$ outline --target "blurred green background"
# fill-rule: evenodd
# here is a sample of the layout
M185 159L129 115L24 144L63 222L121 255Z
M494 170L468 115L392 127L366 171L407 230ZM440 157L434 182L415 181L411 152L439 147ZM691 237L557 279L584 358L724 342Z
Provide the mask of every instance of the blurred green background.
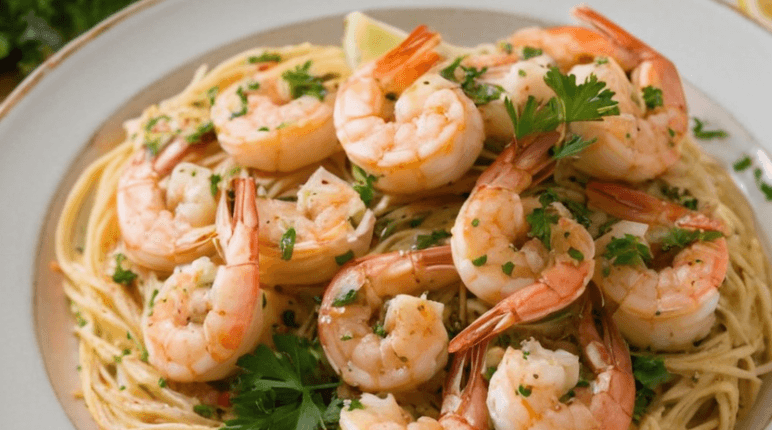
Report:
M68 42L109 16L137 0L0 0L0 101L4 98L18 83L48 57Z

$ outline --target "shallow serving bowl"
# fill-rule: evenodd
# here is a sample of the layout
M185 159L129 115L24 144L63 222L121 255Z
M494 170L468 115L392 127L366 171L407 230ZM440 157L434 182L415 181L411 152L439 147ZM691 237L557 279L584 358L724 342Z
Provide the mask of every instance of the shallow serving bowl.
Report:
M536 2L521 0L445 0L441 8L430 0L347 0L319 2L288 0L278 2L226 1L145 0L115 16L71 44L35 72L0 107L0 269L4 282L0 304L0 361L3 385L0 415L4 428L96 429L82 401L72 395L78 390L77 345L60 277L48 269L53 258L53 230L66 194L82 169L122 137L121 122L138 115L144 107L181 91L201 63L212 65L251 46L292 44L307 41L323 44L338 44L342 35L342 15L353 10L367 10L376 18L407 30L423 22L437 30L450 42L461 46L494 41L525 25L573 23L569 12L575 0ZM670 57L678 66L686 83L691 115L708 120L711 126L730 131L730 139L704 143L704 148L727 167L744 153L753 156L770 183L772 164L767 154L772 148L768 130L772 116L772 78L772 35L726 6L711 0L647 1L592 0L589 4ZM733 174L741 190L748 197L756 214L758 227L768 245L772 236L772 203L764 201L750 174ZM753 412L739 427L751 430L772 429L772 378L767 378Z

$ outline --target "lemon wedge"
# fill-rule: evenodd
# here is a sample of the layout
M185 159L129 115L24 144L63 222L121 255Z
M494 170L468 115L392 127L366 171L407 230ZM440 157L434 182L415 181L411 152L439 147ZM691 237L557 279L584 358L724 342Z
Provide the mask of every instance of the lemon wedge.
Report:
M344 20L344 28L343 47L347 63L354 70L360 65L376 59L395 47L409 35L403 30L370 17L361 12L356 11L348 14ZM491 52L496 49L491 45L482 45L473 48L456 46L442 42L437 48L437 52L442 56L447 59L465 55Z

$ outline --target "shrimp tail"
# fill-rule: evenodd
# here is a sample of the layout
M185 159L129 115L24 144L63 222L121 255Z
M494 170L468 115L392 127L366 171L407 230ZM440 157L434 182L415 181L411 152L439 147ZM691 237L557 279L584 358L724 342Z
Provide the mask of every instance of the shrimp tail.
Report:
M441 39L438 33L430 31L426 25L420 25L414 29L402 43L377 60L375 66L374 77L382 81L389 90L400 93L428 71L441 57L432 49L439 44Z
M555 268L545 273L540 281L532 285L514 292L476 320L450 341L448 349L451 353L466 349L480 342L490 339L515 324L531 322L536 321L567 306L576 300L585 290L585 282L575 282L560 275L566 271L566 267L562 267L573 263L564 262L558 264ZM588 261L580 262L584 270L591 270L592 263ZM575 268L568 268L572 272Z
M657 198L644 192L616 184L593 181L587 184L588 201L595 206L618 218L649 224L672 224L690 229L697 229L717 231L727 234L726 227L722 221L710 218L702 214L694 212L680 205Z
M555 163L549 152L560 139L560 134L556 132L529 135L518 141L515 141L502 151L493 164L480 175L476 184L478 187L483 185L494 186L515 190L524 190L542 181L551 175L554 170Z
M488 412L486 404L487 392L487 385L483 377L483 372L485 368L485 358L488 342L484 342L455 355L444 388L441 415L439 422L444 430L484 430L488 428ZM463 390L460 390L464 371L467 362L471 365L467 382Z
M593 306L588 302L584 308L582 317L580 321L578 333L580 343L583 347L583 352L591 368L596 375L603 373L611 373L606 385L595 390L590 406L591 413L602 422L600 428L627 429L631 423L635 400L635 384L632 372L632 366L629 349L617 328L609 312L603 311L601 317L601 326L604 330L603 337L599 333L593 313Z
M590 204L618 218L649 224L670 224L689 214L690 210L682 206L659 199L644 192L618 184L593 181L587 184L586 193Z

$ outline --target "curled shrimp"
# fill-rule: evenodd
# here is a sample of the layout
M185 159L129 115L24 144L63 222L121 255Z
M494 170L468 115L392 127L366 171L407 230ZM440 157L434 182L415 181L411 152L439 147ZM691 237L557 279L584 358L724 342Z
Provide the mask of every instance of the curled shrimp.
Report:
M604 252L605 258L598 258L594 281L602 290L605 296L617 308L614 318L626 339L637 347L658 350L678 350L686 348L707 335L712 327L719 298L719 288L726 275L728 264L728 247L722 232L725 228L723 223L675 204L660 200L643 192L608 183L590 182L587 188L589 203L612 215L630 221L622 221L612 226L611 230L596 241L596 247ZM625 263L620 262L610 250L621 240L645 247L653 257L647 264L646 258ZM656 247L679 235L690 236L668 253L663 246ZM712 232L713 237L705 236L703 232Z
M596 378L585 387L578 385L580 368L579 357L564 350L550 351L533 339L524 341L519 349L508 347L496 370L491 377L487 399L487 406L496 430L541 429L593 429L626 430L630 427L635 399L635 385L629 351L611 318L604 314L602 318L603 336L598 332L591 306L586 306L579 324L578 336L584 358ZM570 397L571 390L575 396Z
M319 47L304 55L294 57L263 70L244 80L234 83L217 96L211 111L212 121L222 148L235 159L236 163L266 171L291 171L324 159L341 149L336 137L332 119L333 105L336 96L335 82L349 73L340 49L333 47ZM310 86L313 91L299 91L294 82L302 79L301 84Z
M369 430L379 428L414 430L488 430L488 412L485 405L487 387L482 374L485 369L485 352L488 344L481 344L456 355L447 376L443 394L442 410L438 419L427 417L414 418L398 404L392 394L383 399L365 392L360 398L362 409L352 409L346 406L341 410L340 425L342 430ZM469 374L465 387L460 389L466 363L470 364Z
M284 284L311 284L330 280L340 268L339 259L359 257L366 253L372 240L375 218L373 212L365 206L357 192L346 182L320 166L299 189L297 203L273 199L257 199L257 205L261 220L260 233L261 282L268 285ZM281 244L288 235L293 236L292 250L287 254L287 246Z
M223 245L225 265L217 267L205 256L188 265L180 267L165 281L152 306L143 317L142 326L150 363L167 379L179 381L207 381L221 379L234 371L239 357L254 348L261 333L263 322L258 267L258 223L254 183L246 179L237 179L235 183L236 196L233 219L231 221L224 193L221 198L217 216L218 229L225 233L219 237Z
M576 168L587 174L600 179L639 182L661 175L680 158L682 141L687 131L688 121L686 101L678 71L671 61L603 16L585 6L574 8L573 15L592 25L596 30L574 27L561 27L549 29L530 29L516 33L509 40L512 44L533 46L543 49L579 79L595 74L615 93L614 100L619 101L620 115L604 117L602 121L571 123L567 131L598 140L573 159Z
M473 102L465 95L458 85L428 70L441 59L434 49L440 42L440 36L421 26L413 31L403 43L380 58L360 68L341 87L335 103L334 121L338 138L350 160L377 178L376 187L387 192L404 194L435 188L458 179L470 168L481 151L484 135L481 117Z
M579 291L588 283L593 271L594 245L590 234L571 217L570 213L559 203L554 203L546 210L559 212L553 216L557 223L552 226L546 243L537 238L529 238L530 226L525 216L534 210L535 199L522 199L519 194L541 180L538 176L549 175L554 164L548 152L560 137L556 132L525 139L520 143L528 146L518 155L516 144L510 145L480 177L475 187L458 214L452 232L451 244L454 262L465 285L479 298L494 306L518 290L532 288L534 284L545 286L559 282L563 287Z
M192 145L177 137L156 157L151 159L144 150L138 152L130 162L119 179L117 193L117 211L119 226L125 247L125 253L131 261L154 270L170 272L178 265L214 252L213 238L215 234L214 217L214 200L209 189L209 177L211 173L208 169L190 164L176 168L165 193L159 183L187 155L198 150L197 145Z
M364 391L406 391L427 381L447 363L448 334L443 324L443 304L416 295L441 288L458 282L458 276L453 266L449 246L444 246L411 252L398 252L368 256L348 264L333 279L325 292L319 313L318 325L319 337L325 353L332 366L345 382ZM377 324L386 305L383 325Z

